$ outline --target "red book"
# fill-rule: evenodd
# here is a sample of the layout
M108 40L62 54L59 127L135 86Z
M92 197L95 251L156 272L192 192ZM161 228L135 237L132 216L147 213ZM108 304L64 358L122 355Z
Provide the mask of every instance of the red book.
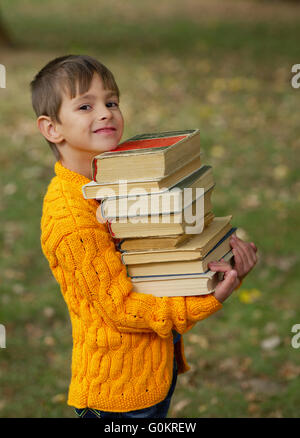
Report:
M200 148L199 129L193 130L177 131L149 134L143 134L135 136L121 143L115 150L103 153L93 158L92 165L93 180L98 183L102 184L116 182L125 180L129 182L144 181L156 181L169 175L177 170L200 155Z

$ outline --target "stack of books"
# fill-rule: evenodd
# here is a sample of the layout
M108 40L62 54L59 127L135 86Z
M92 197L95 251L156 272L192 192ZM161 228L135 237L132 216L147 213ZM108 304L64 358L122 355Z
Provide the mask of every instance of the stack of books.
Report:
M200 147L200 131L190 130L137 135L123 142L113 151L103 153L95 157L92 162L92 170L93 180L82 187L84 198L100 200L101 215L106 220L111 235L118 243L117 249L122 253L122 260L132 281L134 291L159 296L176 296L199 295L213 292L220 279L218 274L208 269L208 263L223 258L229 261L232 256L231 247L229 243L230 237L235 230L230 223L232 216L215 217L213 212L211 198L215 185L211 166L204 164Z

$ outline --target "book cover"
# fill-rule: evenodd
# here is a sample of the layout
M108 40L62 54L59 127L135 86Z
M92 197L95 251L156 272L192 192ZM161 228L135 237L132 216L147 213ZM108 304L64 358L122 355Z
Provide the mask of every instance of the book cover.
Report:
M124 179L131 181L141 179L156 180L169 174L196 156L200 154L200 144L195 138L201 132L197 129L193 130L174 131L158 133L137 135L119 144L115 150L102 153L94 157L92 161L92 180L99 182L113 182L117 180ZM147 160L145 162L145 156L147 156Z
M186 164L170 173L168 176L155 180L151 179L142 181L140 179L128 181L127 187L130 192L133 191L139 193L159 193L163 193L188 176L192 174L201 167L201 160L200 155L191 158L191 160L187 160ZM102 199L122 196L123 188L122 181L108 182L97 182L93 180L82 186L83 195L85 199Z
M159 150L162 150L171 146L185 139L186 137L198 134L200 132L197 128L196 130L192 130L174 131L157 133L139 134L124 141L120 143L116 149L112 151L105 152L99 155L103 159L117 155L138 154L151 153L155 153ZM98 157L97 155L95 159Z

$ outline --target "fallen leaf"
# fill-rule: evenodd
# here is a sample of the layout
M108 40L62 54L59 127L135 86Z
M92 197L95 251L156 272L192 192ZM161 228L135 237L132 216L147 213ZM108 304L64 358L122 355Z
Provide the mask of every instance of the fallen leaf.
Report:
M214 145L216 146L212 146L211 151L211 153L212 157L217 158L223 158L225 154L225 148L223 146L219 145Z
M185 407L191 403L191 400L189 399L181 399L183 400L179 400L176 404L173 405L172 410L172 414L174 415L182 411Z
M232 371L238 368L238 363L237 359L232 357L229 357L225 359L219 364L219 367L218 367L220 371Z
M188 337L188 340L193 343L198 345L199 347L203 349L207 349L209 345L209 343L207 338L201 335L194 334L190 334Z
M66 398L65 394L58 394L51 398L52 403L56 403L54 404L60 403L64 403L66 400Z
M202 413L206 411L207 410L207 406L205 405L200 405L198 409L199 413Z
M289 170L287 166L283 165L277 165L273 170L273 175L276 180L280 180L284 179L287 175Z
M215 405L219 403L219 399L218 398L214 396L210 401L211 405Z
M254 378L242 382L241 385L242 389L250 390L250 391L255 393L262 394L270 396L275 395L283 391L284 389L284 385L278 383L265 378Z
M55 341L53 337L51 336L46 336L44 339L44 344L48 346L52 346L55 345Z
M251 391L249 392L245 395L245 400L249 402L257 401L259 397L258 396L256 392Z
M283 415L281 411L280 410L276 410L276 411L270 413L268 417L271 418L283 418Z
M261 202L259 198L258 194L254 193L250 193L242 199L241 204L242 207L246 209L249 208L255 208L261 205Z
M19 283L17 283L12 286L12 288L13 292L17 294L18 295L20 295L24 293L25 289L24 285Z
M281 341L282 340L278 337L280 336L273 336L263 340L260 345L263 350L272 350L276 348L280 345Z
M43 311L43 313L47 318L51 318L54 314L55 313L54 308L50 307L45 307Z
M264 332L267 334L271 334L276 333L278 325L277 323L273 322L269 322L265 325L264 330Z
M279 375L287 380L290 380L299 377L300 373L300 366L297 365L291 362L287 362L280 368L279 373Z
M248 407L248 412L251 414L255 414L259 412L259 405L254 403L250 403Z
M4 186L3 191L4 195L9 196L10 196L16 193L17 189L17 187L15 183L9 183Z

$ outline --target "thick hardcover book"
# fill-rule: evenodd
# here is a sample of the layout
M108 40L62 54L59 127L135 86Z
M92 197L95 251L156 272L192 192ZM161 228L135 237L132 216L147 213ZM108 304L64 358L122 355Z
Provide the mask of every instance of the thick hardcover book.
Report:
M195 234L199 233L211 222L214 217L212 211L212 205L210 197L211 190L204 195L204 210L201 208L197 208L198 199L196 200L189 206L181 212L155 216L151 217L145 216L138 216L128 219L116 219L107 221L107 225L112 237L121 239L137 237L153 237L169 235L190 234Z
M157 237L147 237L142 239L138 238L132 238L124 239L120 240L119 244L117 249L122 252L125 251L139 251L163 249L170 249L176 248L183 243L187 241L194 236L190 234L181 234L183 235L167 236L169 235Z
M113 219L125 217L131 218L137 215L142 216L176 213L182 211L182 206L191 204L194 200L198 199L214 187L214 181L211 166L203 166L173 186L168 190L158 194L157 193L140 195L133 195L105 198L101 204L101 213L103 218L108 219ZM191 190L184 190L189 188Z
M124 264L137 264L159 262L182 260L192 260L204 258L232 228L230 222L233 216L227 216L225 217L215 217L208 227L206 227L202 233L193 235L188 241L183 243L175 248L150 250L128 251L121 250L122 254L122 260Z
M218 243L212 250L208 252L204 258L200 259L187 259L150 263L127 265L127 271L129 276L136 276L155 275L182 274L203 273L208 270L208 265L210 262L219 260L231 250L230 241L230 236L235 230L233 227Z
M208 294L214 292L217 285L223 276L218 273L209 270L204 273L186 274L180 275L176 274L172 275L153 275L141 277L130 277L133 285L133 292L149 294L159 297L191 296ZM230 261L233 255L231 250L223 257L225 261Z
M132 181L153 181L158 180L169 175L196 157L200 155L200 132L197 128L193 130L174 131L151 134L145 134L137 135L121 143L115 150L103 153L93 158L92 163L92 174L93 180L99 183L110 183L117 182L121 180Z
M193 173L201 167L201 160L199 155L169 175L156 181L126 181L129 194L133 192L137 194L145 193L162 193L174 186L178 182L182 181L186 177ZM123 196L124 188L124 184L122 180L112 183L99 183L92 180L88 183L82 186L83 195L85 199L99 199L97 200L118 196Z

